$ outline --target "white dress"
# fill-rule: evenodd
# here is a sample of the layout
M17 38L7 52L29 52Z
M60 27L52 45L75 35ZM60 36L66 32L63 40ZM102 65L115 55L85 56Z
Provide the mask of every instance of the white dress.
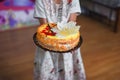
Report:
M80 48L71 52L65 53L57 53L43 50L43 49L37 47L35 58L34 76L34 80L86 80L86 78L83 64L80 51ZM34 17L40 18L44 18L48 19L48 22L55 22L53 23L62 22L67 22L69 18L71 12L72 13L77 13L79 14L81 12L79 2L79 0L72 0L74 1L68 0L62 0L61 4L56 4L55 5L54 0L36 0L35 7Z

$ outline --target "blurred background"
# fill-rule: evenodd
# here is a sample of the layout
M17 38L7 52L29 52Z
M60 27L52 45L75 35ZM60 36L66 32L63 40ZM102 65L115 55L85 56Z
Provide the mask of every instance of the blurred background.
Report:
M80 6L82 10L82 14L78 16L77 23L81 26L81 30L80 31L83 38L83 43L81 47L81 53L86 73L87 80L120 80L120 41L120 15L120 0L80 0ZM0 80L33 80L33 76L34 58L36 47L36 46L33 41L33 35L36 31L37 28L39 24L37 20L33 18L34 6L34 1L36 0L0 0Z
M33 18L34 4L34 0L19 0L21 1L17 0L1 0L0 3L0 31L3 30L11 29L15 28L24 27L22 26L27 27L34 25L39 23L36 22L38 21Z

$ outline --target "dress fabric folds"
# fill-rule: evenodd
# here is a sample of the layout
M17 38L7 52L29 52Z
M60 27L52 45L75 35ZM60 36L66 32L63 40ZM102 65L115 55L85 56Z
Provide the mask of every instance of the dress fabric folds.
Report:
M79 48L76 50L71 52L65 53L57 53L46 51L42 50L44 49L38 48L37 49L35 59L34 77L35 79L33 80L86 80L84 68L81 55L80 52L80 48Z

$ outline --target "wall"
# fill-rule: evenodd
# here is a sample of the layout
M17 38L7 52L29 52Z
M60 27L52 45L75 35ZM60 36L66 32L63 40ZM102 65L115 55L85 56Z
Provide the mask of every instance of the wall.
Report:
M33 18L34 6L34 0L1 0L0 3L0 32L1 30L4 31L2 30L12 29L24 27L26 27L38 24L38 21L37 20Z

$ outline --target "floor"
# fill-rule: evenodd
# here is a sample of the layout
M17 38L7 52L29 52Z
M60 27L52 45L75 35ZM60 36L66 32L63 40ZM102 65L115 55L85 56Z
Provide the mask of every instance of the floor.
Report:
M78 24L81 25L81 35L83 38L83 43L81 47L81 51L85 69L87 78L87 80L120 80L120 41L120 30L118 26L118 32L116 33L112 32L111 28L108 26L104 24L102 24L98 21L82 15L78 17ZM35 27L30 27L14 30L9 30L1 32L0 33L0 80L33 80L33 64L35 48L36 47L34 43L32 38L34 33L35 33L37 26L33 26Z
M81 50L83 58L83 60L85 67L87 78L87 80L120 80L120 68L119 70L120 64L120 36L119 38L120 34L119 23L118 26L118 32L116 33L112 32L112 28L106 25L107 24L102 24L96 20L94 19L89 18L84 16L80 16L82 17L79 17L79 24L81 24L81 34L84 40L82 47L81 45Z

